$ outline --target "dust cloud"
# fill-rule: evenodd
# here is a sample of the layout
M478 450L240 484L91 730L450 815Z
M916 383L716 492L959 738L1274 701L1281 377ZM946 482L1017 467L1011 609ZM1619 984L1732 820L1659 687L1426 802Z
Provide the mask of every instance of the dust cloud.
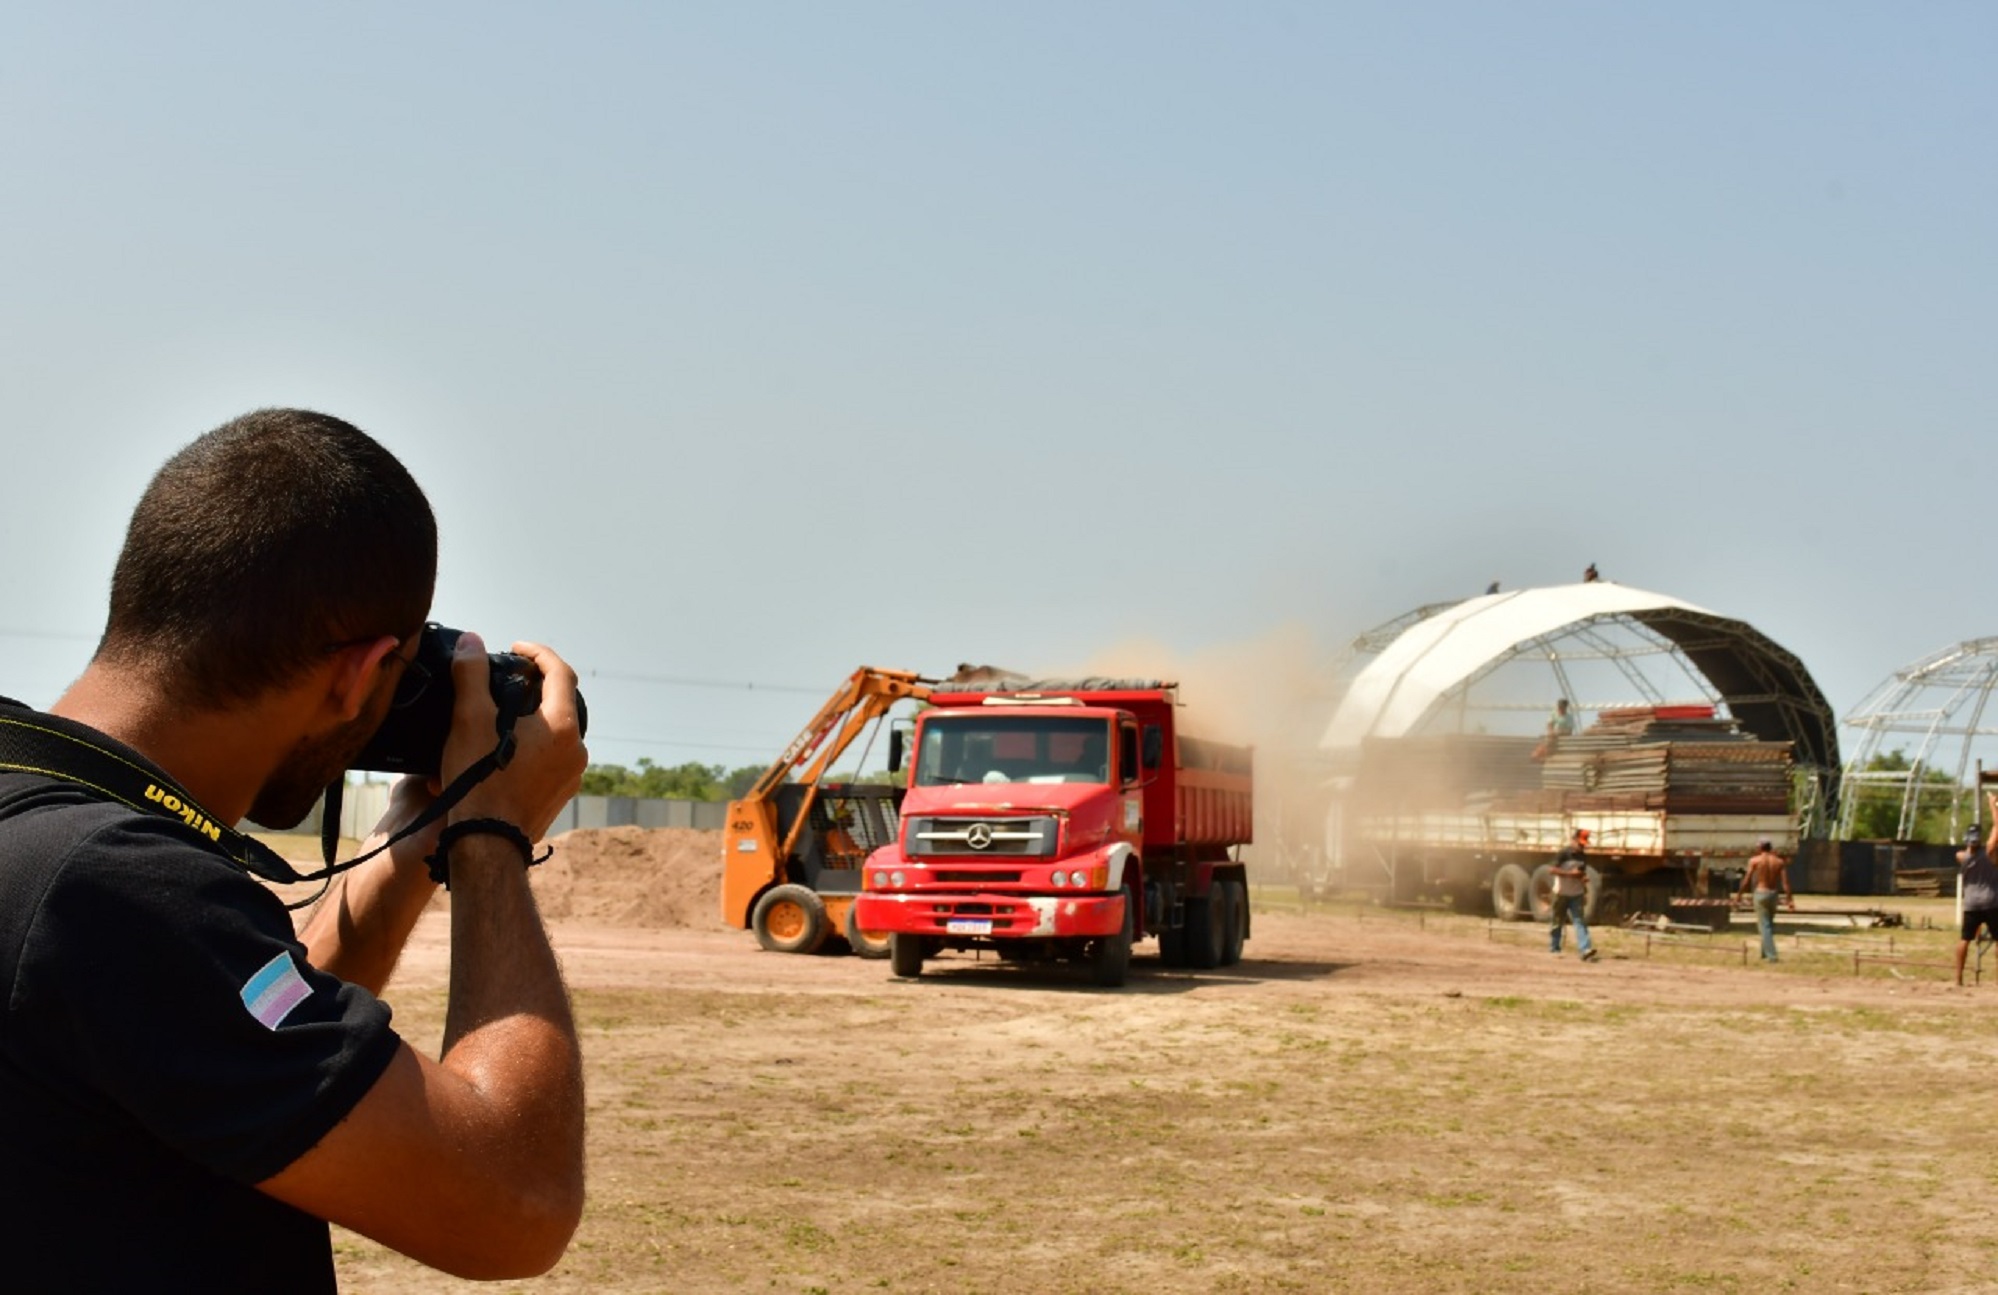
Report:
M1133 639L1093 655L1074 675L1152 678L1178 683L1181 731L1205 739L1255 748L1256 843L1244 854L1267 880L1280 880L1317 867L1322 850L1330 771L1317 746L1342 690L1332 659L1303 625L1287 624L1252 638L1183 653L1151 639Z

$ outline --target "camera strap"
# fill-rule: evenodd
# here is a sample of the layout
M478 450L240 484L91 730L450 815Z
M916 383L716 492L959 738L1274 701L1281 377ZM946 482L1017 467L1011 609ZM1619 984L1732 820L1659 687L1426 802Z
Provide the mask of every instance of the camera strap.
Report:
M217 848L231 862L254 876L282 885L324 883L311 897L284 905L290 911L315 903L333 876L352 868L439 821L480 782L510 762L515 748L512 717L502 712L496 749L469 766L416 818L375 849L347 861L335 862L344 778L328 786L320 833L325 868L305 875L266 844L212 818L187 791L151 762L115 751L88 727L37 711L15 700L0 696L0 771L27 773L65 782L140 813L175 820Z
M517 743L512 729L516 717L501 709L498 718L499 739L495 749L466 768L429 806L375 849L345 861L335 863L344 798L345 777L328 785L322 809L320 840L324 868L319 872L297 877L300 882L324 881L330 884L331 877L372 858L396 844L438 822L481 781L510 763ZM306 900L286 905L296 909L317 900L317 894Z
M261 842L213 819L184 788L155 766L137 761L102 744L86 727L36 711L12 699L0 698L0 770L33 774L66 782L143 814L174 819L219 849L230 861L255 876L284 885L307 880L291 864Z

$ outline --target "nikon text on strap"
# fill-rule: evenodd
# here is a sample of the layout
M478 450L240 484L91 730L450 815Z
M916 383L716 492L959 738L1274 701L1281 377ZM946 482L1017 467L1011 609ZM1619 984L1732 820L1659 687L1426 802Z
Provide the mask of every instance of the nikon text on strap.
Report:
M288 885L308 880L267 845L211 818L189 793L159 770L134 761L69 729L76 727L5 698L0 698L0 770L35 774L74 784L97 796L142 812L175 820L209 841L239 867L266 880Z

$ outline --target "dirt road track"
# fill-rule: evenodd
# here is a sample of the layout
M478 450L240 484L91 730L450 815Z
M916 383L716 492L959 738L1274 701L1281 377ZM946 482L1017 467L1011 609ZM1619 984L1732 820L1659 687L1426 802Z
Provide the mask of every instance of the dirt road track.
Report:
M1998 1236L1988 1224L1998 1142L1986 1119L1998 1050L1998 989L1961 991L1917 981L1645 960L1634 937L1611 932L1603 964L1549 958L1540 931L1402 914L1262 913L1243 965L1223 972L1168 971L1141 953L1126 991L1093 990L1080 969L1027 969L946 956L921 982L895 982L881 962L762 954L744 932L553 923L584 1031L591 1100L591 1207L568 1258L528 1290L726 1292L1904 1291L1988 1290ZM412 1041L434 1050L445 980L444 918L428 915L389 994ZM470 1290L343 1234L338 1249L346 1291Z

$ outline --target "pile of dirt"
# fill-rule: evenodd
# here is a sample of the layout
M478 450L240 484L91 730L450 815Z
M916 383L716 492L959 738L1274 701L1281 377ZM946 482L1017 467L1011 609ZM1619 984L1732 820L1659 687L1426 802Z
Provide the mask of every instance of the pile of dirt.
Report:
M580 829L552 838L553 857L530 873L537 902L545 918L623 927L725 929L719 915L722 845L720 831L626 826L603 829Z

